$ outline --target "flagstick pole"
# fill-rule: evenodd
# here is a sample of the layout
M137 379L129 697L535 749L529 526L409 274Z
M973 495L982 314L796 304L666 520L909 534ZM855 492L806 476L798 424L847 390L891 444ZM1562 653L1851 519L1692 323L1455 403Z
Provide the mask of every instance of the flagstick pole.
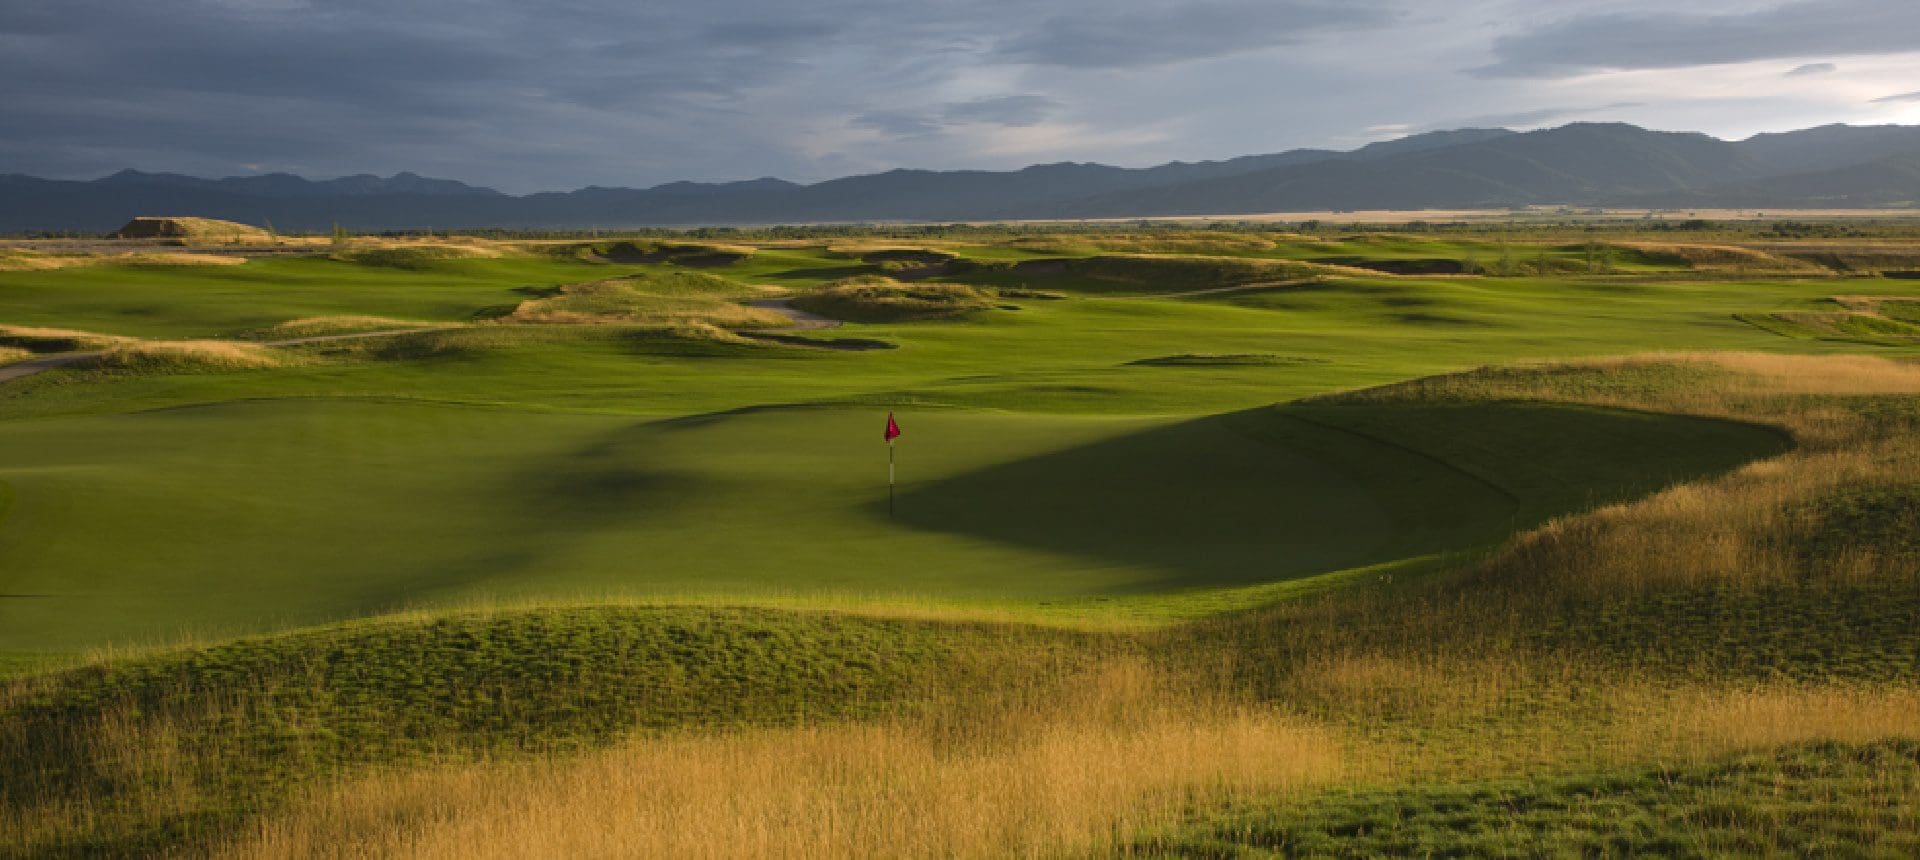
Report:
M892 440L888 440L889 489L889 516L891 519L894 515L895 483L894 444Z

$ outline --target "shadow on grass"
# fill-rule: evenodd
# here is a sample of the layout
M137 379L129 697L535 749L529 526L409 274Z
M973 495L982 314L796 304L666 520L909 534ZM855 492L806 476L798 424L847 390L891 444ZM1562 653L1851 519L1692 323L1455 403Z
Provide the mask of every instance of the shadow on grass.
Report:
M990 467L909 489L899 496L896 518L914 528L981 538L1083 558L1094 564L1155 570L1129 591L1269 582L1485 545L1548 517L1634 497L1673 483L1716 474L1789 447L1776 432L1743 424L1539 403L1484 402L1346 407L1290 404L1211 416ZM888 516L883 501L869 508L873 516Z

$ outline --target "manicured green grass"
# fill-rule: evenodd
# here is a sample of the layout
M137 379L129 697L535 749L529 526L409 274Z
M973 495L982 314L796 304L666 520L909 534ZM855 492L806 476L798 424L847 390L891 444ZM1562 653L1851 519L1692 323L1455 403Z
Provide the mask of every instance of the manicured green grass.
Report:
M14 509L0 525L0 650L68 649L188 631L211 635L326 621L417 604L501 597L837 594L975 600L1055 600L1262 583L1480 545L1537 518L1713 471L1782 449L1778 436L1739 425L1569 408L1497 407L1410 417L1384 428L1325 410L1263 410L1189 421L905 410L898 515L888 517L876 412L802 407L663 419L357 399L240 400L149 412L0 423L0 478L12 489ZM1449 438L1468 426L1488 450L1551 438L1525 466L1480 462ZM1630 462L1602 469L1590 466L1611 453Z
M495 353L424 362L357 362L263 373L153 379L84 379L58 374L0 388L0 407L12 416L140 408L251 397L369 395L651 414L682 414L776 403L834 401L881 405L925 404L1032 412L1202 415L1492 363L1682 348L1840 350L1860 345L1786 339L1740 322L1732 315L1830 295L1831 285L1819 282L1689 282L1661 284L1532 280L1340 280L1292 289L1191 300L1127 299L1014 300L1020 311L985 311L965 321L848 327L843 333L899 343L898 351L820 355L778 350L740 354L724 365L635 351L609 339L567 334ZM1302 360L1264 366L1168 367L1132 364L1138 360L1187 353L1268 354ZM497 300L483 295L466 314ZM500 297L526 298L503 289Z
M0 483L15 499L0 529L0 651L66 651L105 642L272 629L473 597L878 595L1036 604L1248 586L1479 546L1540 517L1638 493L1779 450L1779 439L1751 428L1611 413L1513 409L1396 412L1327 405L1266 411L1277 402L1498 362L1685 348L1828 350L1860 346L1783 338L1738 321L1733 314L1797 306L1833 293L1831 282L1346 278L1270 290L1175 299L1146 296L1019 299L961 320L844 327L832 335L897 343L898 349L862 352L705 342L616 327L503 326L298 349L305 362L277 369L164 374L67 370L0 385ZM769 249L715 268L594 263L559 255L428 261L406 268L307 258L204 268L0 273L0 321L165 336L256 330L295 317L342 312L452 321L541 294L552 285L636 273L635 289L724 295L728 283L808 288L870 265L817 248ZM887 519L879 415L902 414L900 513ZM1128 292L1175 292L1212 281L1221 263L1201 260L1162 281L1129 268ZM1502 473L1502 460L1537 463L1539 474ZM1263 356L1260 361L1165 360L1183 356ZM1073 292L1073 278L1027 286Z

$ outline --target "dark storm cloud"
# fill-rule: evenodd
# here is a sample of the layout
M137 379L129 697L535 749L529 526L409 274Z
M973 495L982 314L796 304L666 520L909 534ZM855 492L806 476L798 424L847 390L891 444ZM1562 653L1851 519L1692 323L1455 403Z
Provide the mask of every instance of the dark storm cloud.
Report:
M1604 70L1658 69L1814 55L1842 56L1903 53L1920 49L1914 33L1920 30L1920 4L1908 0L1801 0L1745 11L1708 14L1677 12L1629 12L1579 15L1497 38L1492 45L1496 63L1473 70L1486 77L1562 77Z
M1379 4L1282 0L1275 2L1223 2L1154 4L1132 11L1121 5L1085 15L1086 10L1043 17L1038 28L1006 39L995 48L997 56L1034 65L1103 68L1152 66L1292 44L1323 33L1381 23L1391 17Z
M1144 0L1058 0L1038 5L1007 0L904 5L881 0L630 2L619 0L416 0L399 4L376 0L16 0L0 3L0 169L68 175L130 166L220 173L262 168L315 172L393 169L456 172L489 182L510 171L522 185L633 181L628 172L661 179L705 171L754 175L795 165L800 149L779 139L772 112L786 109L756 95L799 86L798 99L838 113L837 123L902 139L931 137L959 125L1031 126L1052 116L1061 105L1037 92L913 101L965 69L1040 67L1141 67L1241 53L1381 20L1380 2L1225 0L1175 8ZM732 164L727 155L758 150L755 164ZM808 108L796 105L787 122L805 122Z
M1027 94L987 98L949 104L942 110L942 116L950 122L963 123L971 122L988 123L1012 127L1023 127L1037 124L1045 120L1060 107L1059 103L1043 96Z
M938 133L945 127L944 123L926 113L911 111L869 111L853 118L850 123L853 127L877 132L894 137L915 137Z
M982 124L1009 127L1028 127L1044 121L1061 107L1058 102L1040 95L1024 94L984 98L946 104L930 110L884 110L867 112L852 119L849 123L854 127L870 130L897 137L908 138L935 134L957 125Z
M1801 77L1822 75L1834 73L1838 69L1835 63L1809 63L1798 66L1784 73L1784 77Z
M724 114L724 103L804 66L808 51L844 32L833 11L858 12L861 4L841 4L814 18L784 18L744 3L715 2L681 9L614 2L520 4L506 0L425 0L400 4L329 0L309 3L194 0L170 4L70 0L0 4L0 98L9 120L0 124L0 168L60 174L137 165L238 173L244 164L265 162L289 169L348 172L362 168L456 170L491 161L497 174L507 159L624 149L616 133L645 138L692 134L681 121L689 113Z
M1427 131L1460 128L1520 128L1535 127L1557 121L1573 119L1612 111L1643 107L1643 102L1616 102L1609 104L1594 106L1551 107L1520 111L1484 114L1447 120L1429 125L1423 129Z
M1530 125L1607 108L1510 109L1510 104L1604 105L1641 94L1606 90L1546 92L1540 82L1450 72L1494 60L1499 75L1560 76L1586 68L1634 68L1756 56L1811 60L1906 47L1920 4L1847 0L1818 6L1804 0L1740 15L1585 14L1537 25L1513 24L1517 0L1460 0L1440 16L1418 0L944 0L907 4L884 0L407 0L0 0L0 169L73 179L131 167L219 176L281 169L313 176L408 170L493 185L511 191L776 175L803 181L897 166L1006 168L1041 161L1094 159L1135 164L1323 146L1389 118L1413 127L1445 114L1476 115L1474 124ZM1567 9L1639 9L1650 0L1565 0ZM1896 79L1874 83L1887 93L1907 88ZM1859 82L1844 100L1859 110Z

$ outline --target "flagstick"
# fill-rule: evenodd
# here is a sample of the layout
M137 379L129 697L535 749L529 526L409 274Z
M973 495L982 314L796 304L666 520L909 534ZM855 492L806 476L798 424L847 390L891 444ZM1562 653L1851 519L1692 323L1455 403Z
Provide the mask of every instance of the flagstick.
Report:
M889 480L889 515L890 519L894 517L895 481L894 450L894 444L892 440L888 440Z

